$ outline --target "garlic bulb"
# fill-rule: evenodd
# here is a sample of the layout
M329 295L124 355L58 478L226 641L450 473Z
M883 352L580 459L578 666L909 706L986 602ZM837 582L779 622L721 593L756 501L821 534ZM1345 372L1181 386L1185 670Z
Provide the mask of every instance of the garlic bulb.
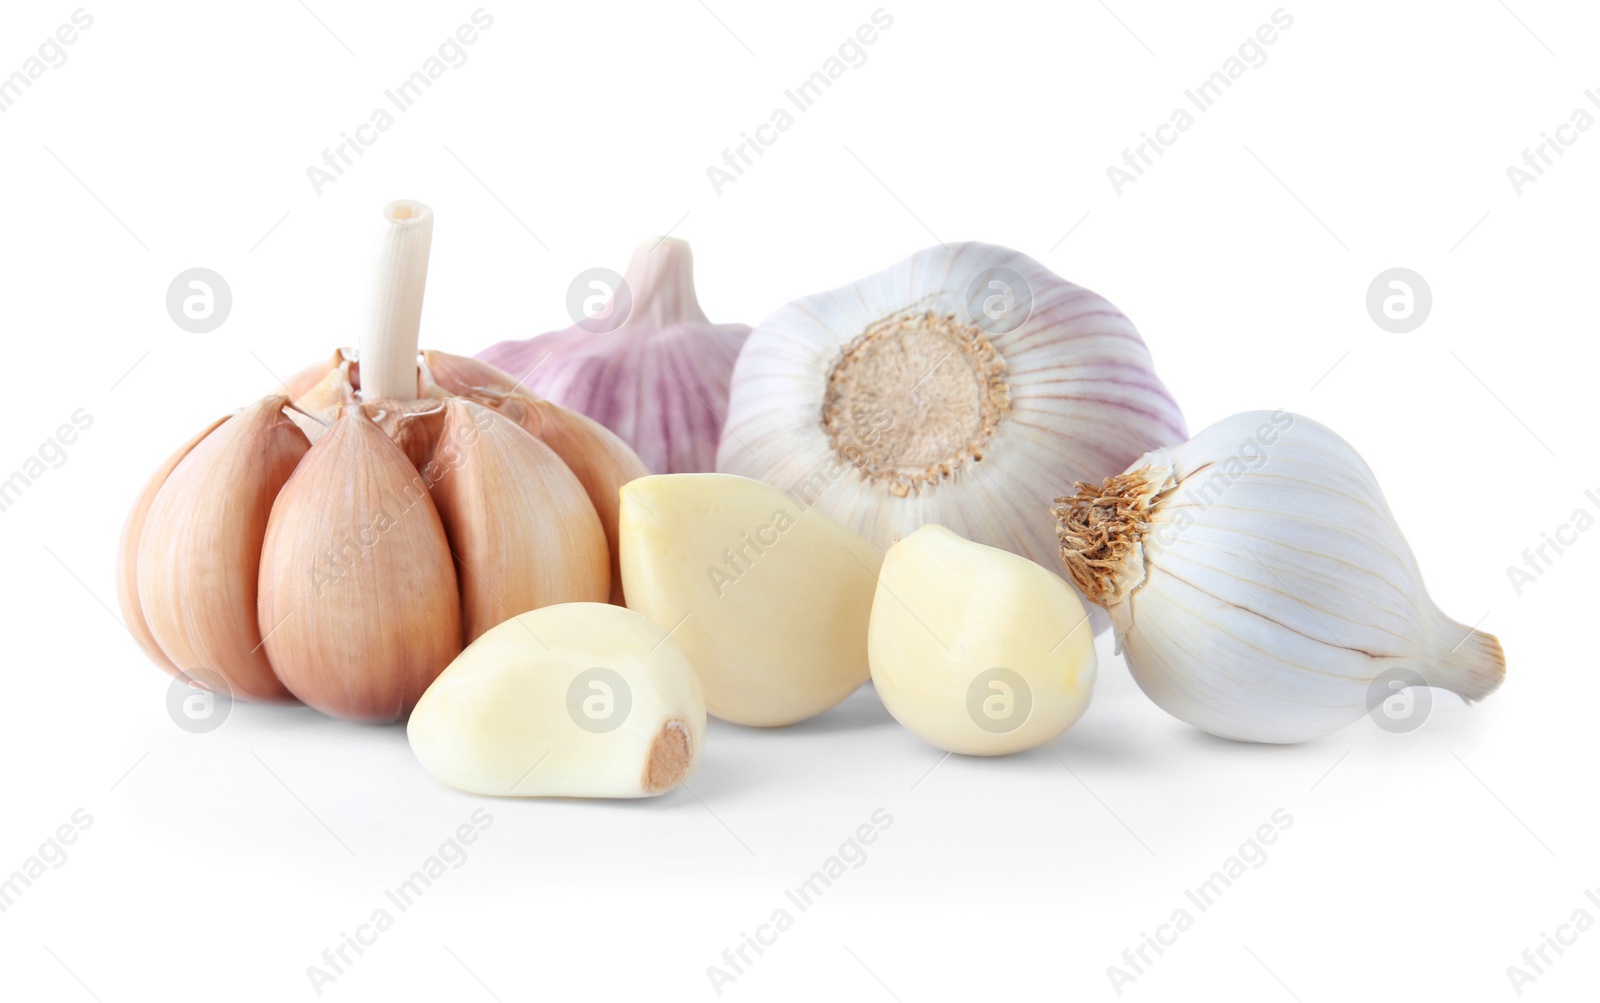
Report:
M1222 420L1182 445L1150 452L1102 485L1079 484L1077 496L1056 500L1062 559L1078 588L1110 612L1118 643L1138 684L1163 710L1211 734L1246 741L1292 743L1324 736L1359 718L1376 700L1390 696L1390 680L1417 679L1476 701L1490 694L1503 679L1506 664L1497 639L1447 618L1428 598L1419 569L1368 466L1347 442L1311 419L1281 411L1244 413Z
M576 603L543 607L508 620L483 634L456 658L423 694L407 726L414 754L431 775L453 787L478 794L502 796L639 797L663 793L693 772L705 739L706 709L698 680L679 646L657 625L629 609L604 604Z
M1183 441L1186 435L1182 414L1152 368L1151 357L1130 321L1099 295L1061 279L1021 253L990 245L967 243L931 248L853 285L801 299L778 310L753 332L734 370L727 428L719 448L717 470L767 480L883 547L928 523L940 524L974 541L1023 555L1056 572L1055 541L1044 504L1064 482L1108 476L1151 447Z
M654 473L710 471L714 466L718 439L727 416L728 383L737 356L751 328L741 324L711 324L699 304L694 290L692 256L687 242L668 237L646 241L636 250L620 283L600 310L569 328L521 341L501 341L476 356L520 378L533 393L599 421L626 441ZM590 284L597 291L605 286L598 280ZM572 303L575 314L583 304Z
M709 712L729 722L756 726L780 726L803 720L834 707L867 680L866 637L875 579L883 555L871 544L769 485L736 476L709 474L654 475L631 482L622 489L621 560L628 605L667 629L684 650L702 682Z
M152 660L167 670L251 699L305 702L329 714L365 721L400 720L463 645L510 616L553 603L621 599L615 544L620 485L646 472L625 444L590 420L520 392L510 377L481 362L416 349L433 215L419 202L389 204L375 326L364 346L364 364L349 349L293 378L287 396L271 395L205 430L168 459L145 486L126 522L118 558L118 592L125 620Z
M1082 602L1062 579L1021 556L968 541L943 527L929 524L889 548L880 573L867 636L873 684L886 707L901 724L938 748L969 755L1003 755L1038 746L1057 737L1079 718L1088 704L1097 669L1093 637Z

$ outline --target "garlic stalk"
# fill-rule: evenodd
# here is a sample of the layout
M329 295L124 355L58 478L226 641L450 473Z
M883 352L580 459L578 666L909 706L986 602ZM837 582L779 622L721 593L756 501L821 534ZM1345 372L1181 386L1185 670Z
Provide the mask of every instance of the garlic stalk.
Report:
M408 723L409 742L420 763L436 778L463 791L496 796L638 797L662 794L692 773L705 740L706 708L698 681L683 652L664 629L628 609L594 602L547 606L497 625L462 652L424 693Z
M1180 442L1186 435L1181 412L1153 370L1150 356L1130 321L1106 300L1051 273L1035 260L1001 247L968 243L932 248L849 286L807 297L781 308L755 329L734 367L727 428L719 448L717 469L773 483L883 547L932 522L979 543L1015 552L1057 572L1055 537L1039 500L1053 497L1061 483L1110 475L1150 447Z
M727 415L728 383L737 355L751 328L737 324L712 324L699 305L694 288L692 257L688 243L667 236L643 243L635 252L619 287L613 290L603 309L572 327L520 341L499 342L480 353L477 357L519 377L532 393L593 418L616 433L636 451L651 471L661 474L712 470L719 436Z
M1211 734L1239 740L1288 743L1314 739L1346 726L1390 694L1389 680L1417 679L1476 702L1495 690L1506 668L1498 640L1446 617L1427 596L1420 570L1368 466L1347 442L1311 419L1281 411L1244 413L1222 420L1181 445L1152 451L1101 485L1079 483L1076 496L1056 499L1061 558L1080 591L1109 611L1120 649L1141 689L1169 713Z
M621 562L628 605L662 626L682 646L702 683L710 713L729 722L754 726L779 726L801 721L834 707L867 680L866 635L875 579L883 554L863 539L769 485L736 476L709 474L652 475L632 482L622 489Z
M1096 674L1096 656L1086 611L1074 592L1061 578L1019 555L967 541L944 527L929 524L889 548L880 573L867 634L872 682L887 709L904 726L939 749L970 755L1003 755L1038 746L1056 738L1079 718L1087 706Z

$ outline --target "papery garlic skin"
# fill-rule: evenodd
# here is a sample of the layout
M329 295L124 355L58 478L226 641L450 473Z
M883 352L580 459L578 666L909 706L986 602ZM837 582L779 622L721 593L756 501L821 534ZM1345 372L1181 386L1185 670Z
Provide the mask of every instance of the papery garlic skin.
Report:
M883 548L927 523L941 524L974 541L1021 554L1056 572L1056 544L1045 508L1063 483L1107 477L1150 448L1182 441L1187 434L1181 412L1153 370L1150 356L1130 321L1105 299L1058 277L1026 255L988 244L964 243L929 249L849 286L804 298L779 309L754 330L734 370L727 423L716 469L766 481L797 496Z
M412 750L428 772L448 785L477 794L520 797L545 796L632 798L662 794L693 772L704 743L707 712L698 679L681 649L659 626L631 610L601 603L571 603L544 607L503 622L474 641L437 678L418 703L407 728Z
M667 629L688 656L702 682L710 714L736 724L779 727L804 720L834 707L867 680L866 635L875 581L883 554L868 542L768 484L723 474L652 475L629 483L622 489L621 562L628 605Z
M973 543L938 525L925 526L889 548L880 573L867 638L873 684L887 709L904 726L939 749L970 755L1003 755L1038 746L1057 737L1079 719L1088 704L1096 674L1096 656L1086 610L1071 587L1038 564L1010 552Z
M687 242L668 237L646 240L635 252L619 288L596 317L569 328L521 341L499 342L476 356L519 378L532 393L595 419L627 441L653 473L706 472L714 468L718 441L727 413L728 386L735 360L751 329L742 324L712 324L699 305L694 289L691 251Z
M1490 694L1504 678L1504 657L1497 639L1448 618L1429 599L1417 564L1371 471L1352 447L1325 426L1292 413L1259 411L1224 418L1181 445L1151 452L1102 486L1081 485L1077 497L1057 499L1063 560L1080 590L1109 609L1120 649L1140 687L1167 712L1214 735L1245 741L1295 743L1327 735L1368 713L1374 680L1402 669L1473 702Z

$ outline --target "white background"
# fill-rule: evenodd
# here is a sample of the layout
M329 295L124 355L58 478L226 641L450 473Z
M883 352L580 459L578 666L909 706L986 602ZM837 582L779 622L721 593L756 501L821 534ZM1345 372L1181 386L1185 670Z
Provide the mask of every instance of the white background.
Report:
M331 986L326 999L717 999L706 973L878 808L894 818L862 866L839 881L722 994L725 999L1116 999L1107 972L1280 807L1294 817L1269 854L1123 993L1138 1000L1516 999L1505 969L1573 914L1600 883L1593 708L1599 697L1592 630L1600 532L1585 535L1518 596L1505 571L1600 492L1593 434L1596 128L1518 195L1505 172L1598 88L1595 11L1551 0L1287 5L1294 26L1138 181L1116 194L1105 171L1272 15L1273 2L886 4L894 25L742 178L716 195L704 172L872 15L873 1L778 5L727 0L489 6L494 27L339 180L317 195L304 172L467 20L476 4L275 0L244 5L119 3L89 8L94 24L0 119L6 197L0 292L10 403L0 427L0 476L18 468L79 407L94 424L0 519L6 597L0 874L17 867L80 807L94 819L68 854L0 915L0 994L9 999L315 999L306 972L479 807L494 818L469 855ZM242 706L213 734L182 732L165 711L168 678L144 661L114 616L113 555L124 512L152 468L194 430L361 333L379 207L394 196L424 199L438 214L423 344L461 352L566 325L566 284L589 266L621 268L638 240L669 230L694 244L702 302L714 320L755 322L784 301L871 273L938 239L1005 243L1107 296L1135 319L1194 430L1241 409L1288 407L1339 429L1372 464L1444 610L1502 638L1511 666L1503 690L1471 709L1442 691L1419 732L1392 736L1365 722L1298 748L1241 745L1199 735L1143 698L1102 636L1100 687L1084 720L1050 747L999 761L947 759L890 720L868 688L823 718L772 733L714 723L693 789L638 803L482 801L441 787L415 765L401 728L355 727L303 710ZM1432 286L1433 314L1412 334L1386 334L1365 312L1367 284L1394 265L1417 270ZM163 307L171 278L200 265L232 284L233 315L211 335L180 331ZM22 2L0 11L0 75L19 69L74 5ZM1600 982L1600 932L1590 930L1523 995L1569 1001Z

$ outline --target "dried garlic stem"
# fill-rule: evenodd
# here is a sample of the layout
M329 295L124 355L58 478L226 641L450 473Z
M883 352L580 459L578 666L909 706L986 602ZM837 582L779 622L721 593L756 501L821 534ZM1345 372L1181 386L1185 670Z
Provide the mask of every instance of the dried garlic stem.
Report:
M380 252L374 322L361 347L360 380L364 400L389 399L407 401L417 399L417 356L419 331L433 227L433 214L427 205L411 200L398 200L385 205L384 216L389 224Z
M1056 518L1061 557L1073 582L1088 599L1108 608L1125 595L1125 586L1138 584L1143 572L1138 547L1149 520L1151 506L1164 478L1147 466L1140 470L1107 478L1101 486L1079 481L1076 496L1056 498L1052 513Z

